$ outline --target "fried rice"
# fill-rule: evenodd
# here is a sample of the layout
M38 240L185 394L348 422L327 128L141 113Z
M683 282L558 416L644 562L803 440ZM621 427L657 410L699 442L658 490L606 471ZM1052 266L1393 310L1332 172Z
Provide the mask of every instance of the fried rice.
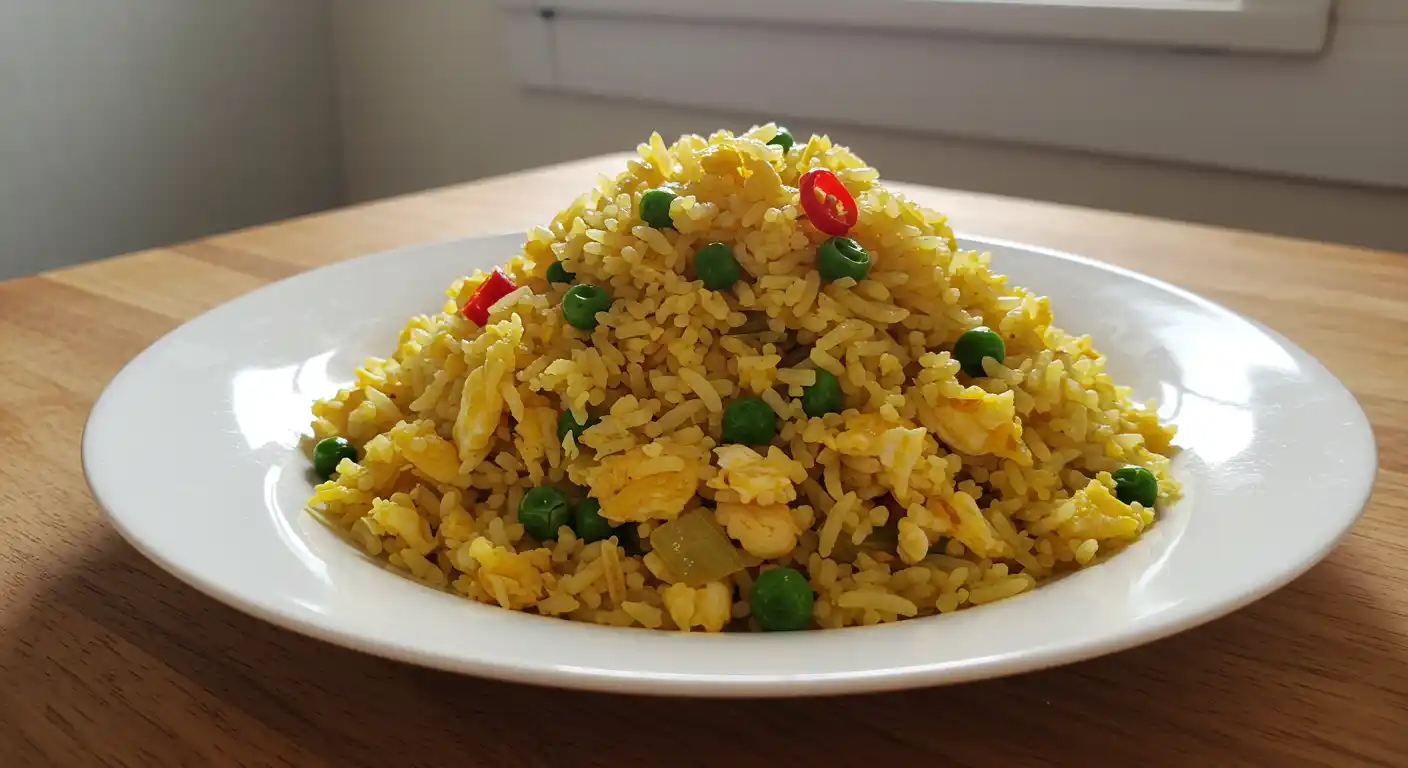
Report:
M369 555L420 582L490 605L579 621L670 630L760 629L750 594L761 572L792 567L810 584L812 628L869 625L960 610L1021 594L1058 575L1098 563L1138 538L1180 490L1169 469L1174 430L1112 380L1091 340L1053 327L1050 302L991 271L989 254L961 250L945 218L884 187L876 170L822 135L790 147L769 144L780 130L770 123L740 134L686 135L669 147L655 134L615 179L604 178L545 225L533 229L501 272L518 287L492 304L482 327L462 311L489 277L480 272L455 281L440 312L410 318L389 358L367 358L351 386L314 405L313 440L343 437L356 449L314 493L309 506ZM856 220L847 232L872 258L864 278L821 279L816 252L829 237L808 214L797 187L804 172L829 169L855 200ZM541 541L533 538L518 515L525 492L546 485L576 505L594 498L613 535L590 542L567 523ZM765 444L725 443L723 421L731 401L758 397L776 414L776 435ZM743 275L726 290L710 290L696 275L692 258L705 244L729 245ZM562 305L567 290L587 283L606 289L611 301L588 332L566 321ZM981 359L981 375L969 375L952 352L958 338L983 325L1004 341L1006 357ZM1113 472L1141 466L1157 478L1158 506L1122 501ZM838 377L842 410L809 417L803 398L820 370ZM701 576L675 550L702 541L733 565ZM672 191L667 226L642 220L641 196L654 188ZM584 430L558 431L564 411ZM546 279L554 262L573 282Z

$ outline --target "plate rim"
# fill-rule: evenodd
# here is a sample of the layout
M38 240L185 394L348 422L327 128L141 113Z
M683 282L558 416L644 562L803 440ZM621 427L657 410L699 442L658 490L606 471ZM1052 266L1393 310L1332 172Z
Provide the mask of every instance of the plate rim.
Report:
M1230 314L1269 336L1283 348L1299 353L1298 363L1310 363L1354 405L1352 429L1365 439L1362 478L1353 485L1363 489L1352 503L1356 511L1312 555L1258 584L1187 617L1160 615L1139 626L1078 642L1036 647L1017 653L966 660L956 667L948 664L768 677L727 677L705 674L616 673L609 670L494 663L485 659L439 654L387 639L373 639L322 624L289 611L250 600L196 570L180 566L149 545L124 523L93 478L93 431L117 382L189 324L284 282L328 269L353 268L357 263L391 253L476 241L522 239L522 233L507 232L442 238L361 255L295 273L236 296L187 319L146 346L115 373L92 404L82 432L80 456L83 473L95 503L124 540L147 559L184 584L243 613L286 630L355 651L419 666L489 679L546 687L655 696L774 698L876 692L956 684L1026 673L1104 656L1166 638L1226 616L1286 586L1324 560L1344 540L1362 518L1374 491L1379 462L1377 440L1370 422L1354 393L1314 356L1278 332L1241 313L1191 291L1125 267L1067 251L1002 238L956 233L957 238L970 246L1008 248L1079 264L1133 279L1211 311ZM617 633L619 628L590 626L591 630Z

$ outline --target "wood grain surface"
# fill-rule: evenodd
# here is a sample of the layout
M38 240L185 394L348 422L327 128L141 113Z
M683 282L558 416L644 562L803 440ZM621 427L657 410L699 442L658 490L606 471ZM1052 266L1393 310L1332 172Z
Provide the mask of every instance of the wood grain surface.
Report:
M1276 329L1319 358L1354 391L1373 423L1380 451L1379 483L1363 521L1325 561L1281 591L1229 617L1161 642L1086 663L1009 679L908 693L792 701L655 700L546 690L459 677L361 655L275 628L203 596L146 562L103 520L85 485L79 459L80 433L92 402L119 367L163 333L216 304L279 278L342 259L427 240L528 228L545 220L621 157L604 157L304 218L0 284L0 750L0 766L87 765L563 766L770 765L1079 766L1408 765L1408 255L1367 251L937 189L909 188L911 195L949 214L960 230L1066 249L1142 271L1211 297Z

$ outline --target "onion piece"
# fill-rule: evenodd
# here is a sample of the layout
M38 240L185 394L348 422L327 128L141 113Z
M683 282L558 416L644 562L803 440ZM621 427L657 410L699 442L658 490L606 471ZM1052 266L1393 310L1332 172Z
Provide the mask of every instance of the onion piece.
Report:
M699 587L744 569L745 564L737 549L705 510L695 509L684 513L674 520L663 524L653 530L650 536L652 551L657 553L676 582L692 587Z

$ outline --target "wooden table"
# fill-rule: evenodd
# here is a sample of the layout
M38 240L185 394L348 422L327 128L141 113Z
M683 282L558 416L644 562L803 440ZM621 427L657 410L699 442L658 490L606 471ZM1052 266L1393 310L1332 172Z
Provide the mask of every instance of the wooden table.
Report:
M57 765L725 765L842 765L1007 766L1030 765L1408 765L1408 257L924 187L907 190L969 231L1067 249L1130 267L1212 297L1279 330L1319 358L1354 391L1374 424L1382 462L1377 489L1364 519L1330 557L1292 585L1226 619L1146 647L1048 672L958 687L885 695L794 701L665 701L554 691L470 679L384 661L279 630L207 598L146 562L104 522L85 485L79 462L80 431L92 402L120 366L163 333L206 309L273 280L355 255L451 236L525 229L549 216L622 158L605 157L324 214L0 284L0 731L0 766Z

